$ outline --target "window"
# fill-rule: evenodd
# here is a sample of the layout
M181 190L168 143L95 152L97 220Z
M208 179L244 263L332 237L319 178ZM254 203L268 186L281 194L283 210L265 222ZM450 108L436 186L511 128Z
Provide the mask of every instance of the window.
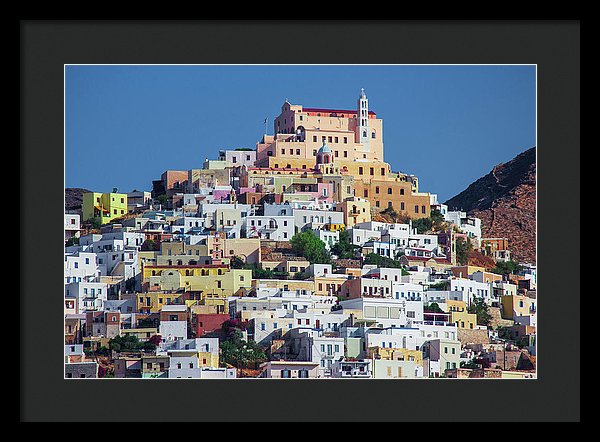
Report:
M359 167L359 175L363 175L363 167Z
M404 190L402 187L400 190L400 195L404 195L405 193L404 194Z
M287 369L283 369L282 371L281 369L281 378L291 378L291 371Z
M418 215L419 211L419 206L417 205L415 205L415 213L417 213Z

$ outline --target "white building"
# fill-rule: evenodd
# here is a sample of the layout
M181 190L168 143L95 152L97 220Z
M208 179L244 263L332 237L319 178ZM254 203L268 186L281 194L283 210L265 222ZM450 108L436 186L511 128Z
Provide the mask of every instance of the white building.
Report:
M344 214L341 212L332 211L325 207L316 203L312 205L305 201L304 205L299 202L295 202L291 204L264 204L264 214L272 216L293 216L295 228L299 231L308 228L319 230L326 224L344 224Z
M385 348L401 348L411 350L419 350L421 345L418 341L419 329L410 327L386 327L382 328L371 328L365 331L365 342L366 348L376 347Z
M135 189L131 192L127 193L127 204L129 212L150 207L150 204L152 200L151 192L145 191L140 191Z
M493 294L491 287L491 284L462 278L450 278L450 291L461 291L466 295L463 300L469 304L472 302L475 297L479 298L483 298L485 302L489 305L494 301Z
M375 322L382 327L410 327L419 324L423 322L423 301L409 301L404 299L386 298L378 298L363 297L340 301L340 303L345 310L358 310L362 311L362 318L367 321Z
M339 378L361 378L366 379L371 378L371 360L355 361L344 360L342 361L335 361L332 367L332 377Z
M424 287L420 284L409 283L403 282L392 282L392 296L396 299L403 299L411 301L422 301L425 299L424 292Z
M294 216L262 216L252 215L245 218L245 230L247 238L258 238L279 241L288 241L293 237L295 232L294 225Z
M93 281L100 277L101 271L97 261L97 257L95 253L83 252L74 252L72 253L65 253L65 273L64 271L65 285L72 282Z
M219 160L226 162L227 167L233 167L242 166L253 167L256 160L256 151L253 149L239 148L241 149L225 149L219 151Z
M65 223L64 227L65 233L65 241L73 237L80 237L80 214L65 214Z
M482 235L481 234L481 220L478 218L470 216L467 216L466 212L458 211L449 211L444 214L444 219L449 222L454 223L458 227L471 238L476 240L476 244L480 243Z
M330 250L332 246L339 242L339 231L331 231L323 229L313 229L313 231L318 238L324 243L327 250Z
M174 314L173 319L160 321L159 329L159 333L164 341L170 341L183 339L187 339L187 320L177 320L178 315ZM175 313L188 311L186 305L162 305L161 312L171 312Z
M100 311L104 310L104 303L106 302L108 293L108 285L100 282L94 282L83 281L79 282L73 282L65 284L65 296L69 298L76 298L78 309L77 313L84 313L87 311Z

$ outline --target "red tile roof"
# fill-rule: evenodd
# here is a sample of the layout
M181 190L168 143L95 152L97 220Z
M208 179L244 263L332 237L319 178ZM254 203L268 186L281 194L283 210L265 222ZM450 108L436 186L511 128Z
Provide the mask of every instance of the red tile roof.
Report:
M342 110L336 109L314 108L304 108L303 107L302 112L319 112L324 113L353 114L357 114L357 110ZM369 115L376 115L374 111L368 111Z

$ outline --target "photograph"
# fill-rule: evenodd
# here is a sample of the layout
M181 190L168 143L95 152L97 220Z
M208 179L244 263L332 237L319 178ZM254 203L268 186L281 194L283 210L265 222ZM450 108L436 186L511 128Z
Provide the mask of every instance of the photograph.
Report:
M537 64L64 64L64 379L245 379L384 380L388 381L470 379L530 382L537 378Z

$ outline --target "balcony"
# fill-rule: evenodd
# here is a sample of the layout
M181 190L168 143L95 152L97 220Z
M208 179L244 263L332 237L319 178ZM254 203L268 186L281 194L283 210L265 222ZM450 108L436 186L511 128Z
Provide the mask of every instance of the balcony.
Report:
M450 322L434 321L423 321L423 324L426 325L445 326L447 326L451 327L455 326L455 323Z
M367 371L353 370L349 370L351 371L341 371L341 377L345 377L348 378L352 377L365 378L370 378L371 374Z

